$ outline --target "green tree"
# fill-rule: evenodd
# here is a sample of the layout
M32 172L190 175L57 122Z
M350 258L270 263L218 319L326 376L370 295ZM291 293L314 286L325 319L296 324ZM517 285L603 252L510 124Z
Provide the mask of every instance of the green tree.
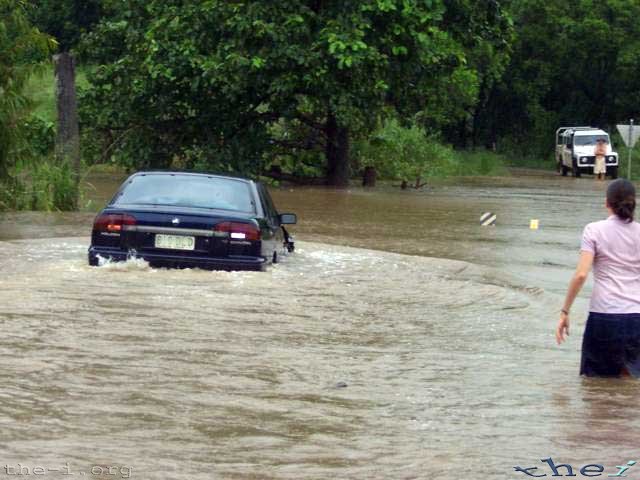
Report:
M102 12L102 2L98 0L40 0L31 11L31 17L37 26L57 39L59 46L59 52L53 56L54 72L55 76L56 108L57 112L55 152L56 160L59 165L69 164L73 167L71 171L77 199L79 195L79 181L81 174L81 158L79 125L77 109L76 78L76 64L72 49L76 47L82 35L89 31L98 20Z
M52 39L31 25L27 17L27 2L20 0L0 0L0 182L10 181L11 168L17 161L24 160L29 150L24 146L25 122L31 105L24 93L25 82L40 65L32 59L45 58L55 45Z
M80 41L82 35L90 31L95 24L99 21L103 12L103 0L37 0L29 10L29 17L33 24L43 31L55 38L58 43L60 51L68 52L75 48Z
M610 128L621 120L638 115L640 96L636 85L640 64L640 4L635 0L575 0L570 2L558 0L524 0L513 4L513 14L517 36L513 47L513 55L502 81L492 92L483 124L497 136L510 139L530 152L547 156L552 149L553 132L560 125L592 125ZM500 118L499 124L488 125L491 118Z
M465 82L456 77L442 88L452 92L441 97L441 113L437 123L431 127L437 130L442 129L448 139L459 146L466 147L470 143L475 147L478 143L483 142L488 145L495 141L491 130L486 128L496 119L487 114L487 107L493 87L501 80L505 70L509 63L514 33L512 17L509 13L512 1L491 1L446 0L447 11L444 18L446 29L464 48L467 68L463 75L473 76L472 89L464 89Z
M84 98L84 114L101 140L99 150L131 159L134 166L166 166L178 160L188 166L204 164L220 168L259 170L265 154L283 149L295 152L310 149L323 152L328 185L345 186L349 179L350 144L353 139L372 130L386 106L392 105L405 119L422 110L424 123L432 126L451 121L448 116L468 115L468 107L475 103L482 79L468 62L465 46L460 38L483 2L448 2L441 0L376 0L354 1L313 0L237 1L203 0L133 0L90 34L85 48L100 65L90 79L94 86ZM503 15L498 2L492 1L499 29L469 28L471 46L496 39L497 50L504 40ZM448 31L447 4L463 4L466 9L457 21L455 34Z

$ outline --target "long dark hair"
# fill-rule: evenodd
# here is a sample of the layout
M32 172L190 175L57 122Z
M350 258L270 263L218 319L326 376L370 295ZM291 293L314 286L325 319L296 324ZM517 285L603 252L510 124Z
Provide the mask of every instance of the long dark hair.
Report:
M636 204L636 193L634 185L628 179L617 179L608 185L606 197L608 205L619 218L629 223L633 221L634 212Z

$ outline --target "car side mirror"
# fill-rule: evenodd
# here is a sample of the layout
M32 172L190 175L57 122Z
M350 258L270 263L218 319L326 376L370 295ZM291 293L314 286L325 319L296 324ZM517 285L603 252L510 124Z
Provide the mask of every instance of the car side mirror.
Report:
M290 213L279 214L280 223L283 224L296 224L297 222L297 218L296 214Z

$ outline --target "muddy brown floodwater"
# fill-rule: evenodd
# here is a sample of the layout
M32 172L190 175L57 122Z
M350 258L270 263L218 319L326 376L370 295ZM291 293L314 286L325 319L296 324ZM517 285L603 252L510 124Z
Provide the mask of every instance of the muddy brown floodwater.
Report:
M554 345L553 330L565 287L575 265L583 224L603 217L604 184L549 175L520 175L508 178L468 179L456 185L441 184L418 192L392 189L338 191L298 188L273 192L280 211L296 211L301 223L294 228L299 250L263 274L151 269L142 261L88 268L85 254L93 213L11 213L0 215L0 478L43 474L45 478L128 478L151 479L354 479L525 478L512 467L545 467L539 460L548 457L577 466L601 462L613 474L616 466L639 458L637 406L640 385L630 380L583 380L577 375L588 288L575 306L570 341L560 348ZM94 179L96 204L102 203L117 186L118 179ZM496 227L480 227L478 219L485 210L498 214ZM540 230L529 230L529 219L540 219Z

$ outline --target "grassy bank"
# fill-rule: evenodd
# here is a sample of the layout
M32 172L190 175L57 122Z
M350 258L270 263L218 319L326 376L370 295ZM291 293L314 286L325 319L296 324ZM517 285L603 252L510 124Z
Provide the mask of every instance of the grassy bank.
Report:
M68 164L56 162L54 158L54 150L56 127L55 81L53 65L49 65L29 79L24 92L31 101L32 105L25 123L21 128L21 142L19 154L13 164L9 165L10 177L0 184L0 210L68 210L76 207L77 189L72 170ZM76 71L76 82L79 89L88 85L84 67Z
M629 158L629 150L625 145L621 145L615 148L619 155L619 160L620 164L619 169L619 176L626 178L628 177ZM636 145L634 149L631 150L631 180L636 181L640 181L640 145Z
M469 151L462 150L453 152L453 161L456 165L455 172L449 172L455 176L495 176L508 175L509 160L504 156L488 150L467 150Z
M76 209L77 189L72 170L68 163L56 164L52 159L43 159L40 161L14 167L12 178L0 184L0 210L32 210L59 211Z
M43 120L52 122L56 122L55 87L55 79L53 66L51 64L39 74L33 75L27 84L25 91L26 95L33 100L34 104L33 115ZM84 88L88 86L85 67L80 67L76 69L76 84L77 88Z
M548 157L526 156L508 153L503 155L503 158L507 159L507 166L512 167L520 168L537 169L550 171L554 171L556 167L555 160L552 152Z

